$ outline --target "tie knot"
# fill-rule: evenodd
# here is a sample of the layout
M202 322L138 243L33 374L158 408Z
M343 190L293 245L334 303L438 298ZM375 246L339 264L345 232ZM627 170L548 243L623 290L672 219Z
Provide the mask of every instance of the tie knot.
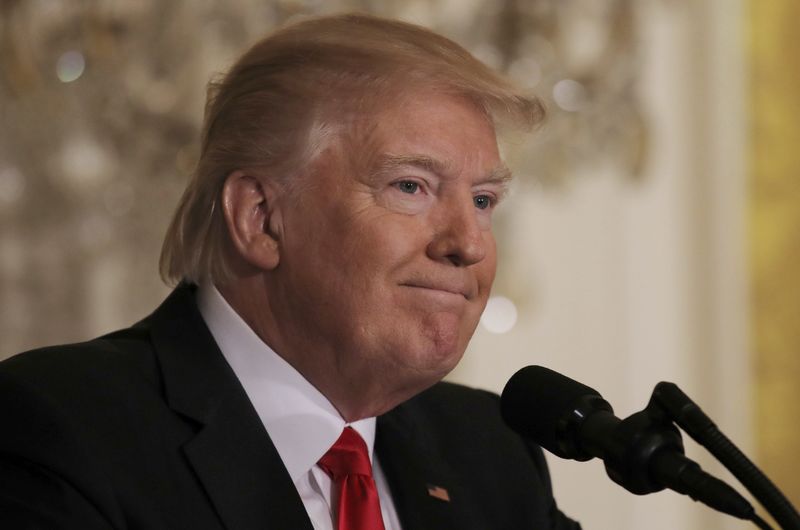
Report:
M372 476L372 471L366 444L359 434L352 427L346 427L338 439L320 460L318 465L336 482L347 476L356 475Z

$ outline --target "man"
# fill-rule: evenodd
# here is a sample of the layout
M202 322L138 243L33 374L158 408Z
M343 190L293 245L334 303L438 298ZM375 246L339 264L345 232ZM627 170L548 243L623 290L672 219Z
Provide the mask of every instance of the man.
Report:
M541 119L541 107L447 39L416 26L366 16L350 15L309 20L286 27L253 46L209 92L200 160L165 238L161 273L180 285L150 317L132 327L83 344L43 349L12 358L0 367L0 426L0 528L379 529L569 529L578 527L556 509L541 451L518 438L501 423L496 395L438 382L458 363L486 303L495 272L495 245L491 230L492 211L505 194L509 173L499 158L494 127L503 120L531 125Z

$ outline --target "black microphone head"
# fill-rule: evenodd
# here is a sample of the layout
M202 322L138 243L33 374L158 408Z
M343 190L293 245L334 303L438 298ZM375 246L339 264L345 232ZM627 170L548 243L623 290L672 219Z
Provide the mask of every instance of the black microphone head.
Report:
M515 373L505 386L501 396L501 414L508 426L524 437L530 438L544 448L560 457L586 461L592 457L581 451L575 442L575 437L568 431L585 416L596 410L612 411L610 407L595 390L554 371L540 366L528 366Z

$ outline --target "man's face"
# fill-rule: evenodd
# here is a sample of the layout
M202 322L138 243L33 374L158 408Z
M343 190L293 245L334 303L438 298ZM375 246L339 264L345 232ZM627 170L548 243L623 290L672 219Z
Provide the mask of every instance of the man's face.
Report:
M280 302L282 345L293 342L303 350L284 355L319 388L336 383L360 386L365 393L384 391L388 395L414 394L443 378L460 360L487 301L496 269L496 249L491 227L492 210L505 190L507 173L499 158L494 129L483 115L468 101L448 96L421 94L368 119L369 139L358 146L345 141L321 155L294 195L282 206L283 231L280 247L279 280L271 287L270 298Z

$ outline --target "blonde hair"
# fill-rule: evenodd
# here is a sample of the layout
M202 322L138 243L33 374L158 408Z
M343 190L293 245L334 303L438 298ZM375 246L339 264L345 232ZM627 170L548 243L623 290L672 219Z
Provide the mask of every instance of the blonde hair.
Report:
M308 19L285 27L258 42L245 53L221 80L209 82L199 161L166 233L160 260L160 272L166 283L211 281L223 284L231 275L225 256L228 234L219 199L226 177L236 168L262 168L278 178L289 179L309 166L352 114L363 114L412 89L432 89L470 98L491 120L531 127L543 120L544 108L537 98L520 93L508 80L486 66L453 41L417 25L360 14L351 14Z

